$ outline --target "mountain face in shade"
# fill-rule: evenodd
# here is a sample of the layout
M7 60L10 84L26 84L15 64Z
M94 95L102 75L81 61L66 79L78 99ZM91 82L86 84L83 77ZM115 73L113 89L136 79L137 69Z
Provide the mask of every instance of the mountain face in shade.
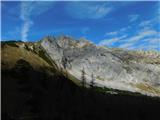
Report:
M98 46L84 39L76 40L70 37L66 36L61 36L59 37L46 37L40 42L40 46L45 50L46 54L55 62L59 69L65 69L68 73L72 75L79 80L81 80L82 72L84 68L87 83L89 84L92 78L92 74L93 74L95 81L96 86L104 87L128 91L137 92L148 95L153 96L160 96L160 53L152 51L130 51L121 49L102 47L103 46Z

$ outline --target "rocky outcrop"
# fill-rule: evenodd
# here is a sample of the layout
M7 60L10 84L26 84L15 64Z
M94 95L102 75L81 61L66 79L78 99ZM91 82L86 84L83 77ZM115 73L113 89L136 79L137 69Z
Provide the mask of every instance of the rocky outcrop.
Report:
M160 96L160 54L156 52L156 53L145 54L138 52L131 51L119 49L113 49L105 47L97 46L92 43L88 41L83 39L79 40L74 40L73 38L66 36L62 36L58 37L46 37L41 41L41 45L46 52L58 66L61 69L66 69L68 73L69 73L81 81L82 69L85 70L87 82L90 83L92 74L94 75L96 85L99 86L109 87L111 88L130 91L137 92L153 96Z

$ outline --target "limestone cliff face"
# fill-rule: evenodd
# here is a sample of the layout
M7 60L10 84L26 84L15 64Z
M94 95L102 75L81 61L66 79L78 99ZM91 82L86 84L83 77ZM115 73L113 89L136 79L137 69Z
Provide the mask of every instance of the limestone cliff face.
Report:
M66 69L69 73L80 80L82 73L82 69L84 69L86 74L87 82L90 83L92 74L94 75L96 85L99 86L111 87L112 88L130 91L137 92L153 96L160 96L160 53L156 52L133 51L129 51L120 49L113 49L105 47L97 46L90 42L86 40L82 39L78 40L73 40L75 39L65 36L61 36L56 38L52 37L47 37L42 40L40 44L46 52L57 65L60 68Z

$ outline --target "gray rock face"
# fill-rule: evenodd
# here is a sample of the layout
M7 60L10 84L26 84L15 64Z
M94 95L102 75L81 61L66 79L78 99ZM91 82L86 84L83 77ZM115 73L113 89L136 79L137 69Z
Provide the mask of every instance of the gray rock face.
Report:
M83 39L79 40L75 40L69 37L62 36L57 38L48 37L41 41L41 45L46 51L49 56L55 61L59 68L65 69L71 74L80 80L82 75L82 69L85 69L86 77L88 84L90 83L92 74L94 75L96 86L103 86L112 88L117 89L138 92L149 95L154 96L160 96L160 53L143 53L134 51L130 51L118 49L113 49L105 47L97 46L90 42Z

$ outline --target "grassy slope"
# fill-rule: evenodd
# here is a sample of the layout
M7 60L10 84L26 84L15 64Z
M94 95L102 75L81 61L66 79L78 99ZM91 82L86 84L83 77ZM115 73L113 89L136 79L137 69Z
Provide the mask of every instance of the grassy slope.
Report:
M113 52L116 53L120 54L125 52L127 53L123 54L124 59L122 59L126 62L132 61L146 63L151 64L155 64L159 65L160 63L160 52L156 51L147 51L135 50L137 51L129 50L127 51L123 49L117 48L112 48Z
M51 67L48 63L37 55L32 52L27 50L23 48L20 48L15 45L14 47L13 45L11 46L6 44L6 45L3 46L1 51L2 53L2 66L3 68L8 67L10 68L14 66L17 60L21 59L25 59L27 61L33 66L36 68L39 67L37 68L49 67L47 68Z

